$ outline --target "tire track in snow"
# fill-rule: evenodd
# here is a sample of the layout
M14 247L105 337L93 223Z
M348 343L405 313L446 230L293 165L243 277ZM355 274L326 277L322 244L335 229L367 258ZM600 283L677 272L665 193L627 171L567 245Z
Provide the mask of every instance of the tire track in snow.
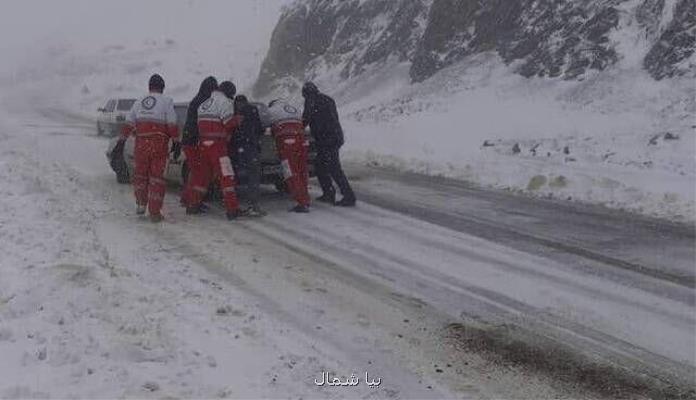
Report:
M422 299L428 304L437 304L446 309L452 302L451 298L458 298L461 304L483 302L482 308L462 312L458 317L455 310L449 310L455 320L459 317L476 319L477 323L497 327L507 325L513 327L506 332L513 339L527 336L526 340L548 342L548 348L565 349L568 355L575 355L574 359L566 361L558 367L571 366L585 370L605 370L604 375L598 375L589 383L605 387L613 380L621 382L622 390L635 390L635 386L642 388L653 387L669 397L678 396L669 387L675 383L686 392L692 388L691 376L695 370L690 365L679 363L618 338L516 300L497 292L474 286L448 275L439 274L431 268L369 244L342 237L330 229L324 229L312 224L309 229L294 229L266 219L246 227L260 232L293 250L305 254L309 251L302 249L310 243L320 250L326 260L325 265L345 269L364 268L363 275L369 279L377 276L400 287L400 291ZM671 316L682 321L686 330L694 321L677 314ZM374 221L379 221L383 214L368 211ZM598 363L589 356L601 355L603 361ZM618 300L609 293L603 296L612 301ZM544 357L542 353L536 352L537 357ZM643 374L648 376L648 380L643 380ZM289 240L297 245L288 245ZM495 329L496 333L500 335L500 329Z

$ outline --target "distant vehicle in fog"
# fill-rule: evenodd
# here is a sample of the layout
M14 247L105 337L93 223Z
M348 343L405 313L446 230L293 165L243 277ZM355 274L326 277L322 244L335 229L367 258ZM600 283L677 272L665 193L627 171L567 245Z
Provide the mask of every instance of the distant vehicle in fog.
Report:
M260 139L261 183L274 185L278 191L286 192L287 188L274 138L271 135L268 108L264 103L251 102L258 108L260 118L264 128L264 133ZM129 183L132 176L134 161L134 141L132 136L125 143L122 149L117 149L118 139L120 132L120 124L114 138L111 139L106 152L107 159L112 169L116 174L119 183ZM184 154L175 160L171 154L165 172L165 177L168 181L183 184L188 178L189 169ZM310 176L314 176L314 163L316 156L314 140L310 135L306 133L306 139L309 143L308 170ZM177 115L177 125L181 131L184 127L188 103L175 103L174 107ZM231 150L230 156L233 161L236 178L242 185L246 184L246 171L239 169L236 164L234 155Z
M98 111L97 122L97 136L105 135L113 137L119 135L121 127L124 123L128 112L130 111L136 100L132 98L115 98L107 100L105 104L96 111Z

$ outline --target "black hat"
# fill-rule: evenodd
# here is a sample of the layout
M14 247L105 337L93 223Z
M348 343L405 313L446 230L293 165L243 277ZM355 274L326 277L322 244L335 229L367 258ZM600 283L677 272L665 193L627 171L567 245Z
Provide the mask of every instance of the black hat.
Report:
M317 86L312 82L307 82L303 85L302 92L302 96L306 98L307 97L318 94L319 90Z
M165 87L165 82L163 78L159 74L155 74L150 77L149 82L149 88L151 89L163 91Z
M228 81L223 81L219 86L219 90L225 94L229 99L234 99L236 92L236 87L232 82Z

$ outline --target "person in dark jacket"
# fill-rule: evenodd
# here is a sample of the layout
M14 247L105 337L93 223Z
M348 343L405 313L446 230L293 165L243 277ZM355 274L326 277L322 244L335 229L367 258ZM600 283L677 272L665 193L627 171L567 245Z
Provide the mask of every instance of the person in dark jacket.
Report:
M309 126L311 133L314 138L317 152L315 163L315 171L323 193L317 201L348 207L356 206L356 198L340 163L339 151L344 142L344 137L335 102L331 97L320 92L316 85L311 82L306 82L302 89L302 95L305 100L303 116L304 127ZM336 203L336 191L333 184L335 182L344 197Z
M252 216L260 217L266 214L260 207L259 200L261 177L260 152L260 139L263 132L263 128L257 107L249 103L247 98L243 95L237 95L234 101L234 112L242 117L242 122L232 139L231 144L236 165L247 177L247 193L249 208L243 213L247 216Z
M198 145L198 109L203 102L210 98L212 92L218 88L217 80L213 77L209 76L202 81L198 92L189 104L181 143L183 151L186 157L189 176L185 183L181 198L181 202L187 209L187 213L192 214L196 214L202 211L201 205L197 206L193 206L192 202L191 191L194 190L191 183L197 179L192 176L203 173ZM176 153L174 159L179 158Z

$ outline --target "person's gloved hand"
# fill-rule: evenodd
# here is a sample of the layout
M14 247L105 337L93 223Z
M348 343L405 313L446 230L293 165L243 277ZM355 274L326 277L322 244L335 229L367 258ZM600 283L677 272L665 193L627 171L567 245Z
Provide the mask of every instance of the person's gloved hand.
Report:
M179 142L174 142L172 145L171 153L173 154L173 158L174 160L178 160L181 154L181 143Z

